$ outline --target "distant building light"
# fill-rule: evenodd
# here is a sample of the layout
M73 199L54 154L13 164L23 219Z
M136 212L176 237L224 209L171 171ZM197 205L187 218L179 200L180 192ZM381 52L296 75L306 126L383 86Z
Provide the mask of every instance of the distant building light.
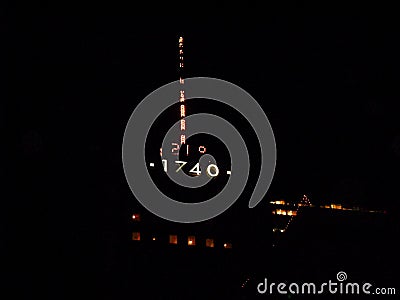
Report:
M213 248L214 246L214 240L212 239L206 239L206 247L210 247Z
M140 232L132 232L132 240L136 241L140 241Z
M285 203L285 201L283 200L275 200L277 201L272 201L269 203L273 204L284 205Z
M140 214L135 213L135 214L132 215L132 220L135 221L140 221Z
M195 236L189 236L188 239L188 245L190 246L194 246L195 244Z
M172 244L177 244L178 242L178 240L177 235L169 235L169 243Z
M224 243L224 248L227 249L231 249L232 248L232 244L230 243Z
M331 208L334 209L342 209L342 205L340 204L331 204Z
M152 240L155 241L156 239L156 237L153 237Z

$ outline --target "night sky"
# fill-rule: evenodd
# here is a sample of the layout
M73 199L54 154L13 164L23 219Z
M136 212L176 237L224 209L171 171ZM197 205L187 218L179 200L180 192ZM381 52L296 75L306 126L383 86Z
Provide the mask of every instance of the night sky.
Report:
M391 18L349 16L305 15L297 11L242 18L235 15L207 15L200 18L154 17L151 13L131 15L121 7L81 16L64 14L64 6L48 8L46 15L33 14L14 19L14 10L10 9L10 21L4 30L9 33L9 73L6 83L12 92L7 108L17 113L19 120L6 116L6 124L12 140L11 154L17 153L21 158L6 171L9 177L17 182L13 186L15 200L11 206L17 210L16 217L34 222L36 218L30 212L39 210L47 216L35 230L48 232L52 242L48 250L57 257L70 257L85 260L103 232L109 229L124 228L129 207L134 199L124 178L121 156L122 139L126 124L136 104L156 88L177 79L177 41L180 34L185 37L185 68L188 77L203 76L220 78L241 86L257 100L266 112L275 134L277 149L277 168L267 198L297 199L305 193L314 202L335 202L395 211L398 206L398 190L400 159L400 127L398 104L399 61L398 30ZM17 267L11 271L12 276L32 274ZM37 237L26 237L25 243L36 244ZM27 228L18 224L18 233L25 236ZM12 242L22 243L17 237L11 236ZM27 248L20 248L18 253L23 256ZM15 80L16 86L7 83Z

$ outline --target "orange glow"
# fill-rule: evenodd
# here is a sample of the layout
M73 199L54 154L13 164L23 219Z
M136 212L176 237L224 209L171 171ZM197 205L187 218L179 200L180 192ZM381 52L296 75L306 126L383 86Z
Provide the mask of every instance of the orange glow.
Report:
M340 204L331 204L331 208L334 209L342 209L342 205Z
M180 107L180 113L181 117L185 117L185 105L182 104Z
M283 200L275 200L277 201L272 201L269 203L273 204L284 205L285 203L285 201Z
M225 249L231 249L232 248L232 244L230 243L225 243L224 246Z
M177 235L170 235L169 238L169 243L172 244L177 244L178 242Z
M285 215L291 216L295 216L297 215L297 211L293 210L288 210L276 209L276 211L272 211L272 214Z
M210 247L213 248L214 246L214 240L212 239L206 239L206 247Z
M180 122L180 128L181 130L185 130L186 128L185 124L185 120L183 118Z
M183 43L183 37L181 37L183 36L179 37L179 43Z
M140 232L132 232L132 240L139 241L140 241Z
M195 245L195 236L189 236L188 239L188 245L192 246Z
M135 221L140 221L140 214L133 214L132 216L132 220Z
M181 144L185 144L186 137L184 136L186 135L181 135Z

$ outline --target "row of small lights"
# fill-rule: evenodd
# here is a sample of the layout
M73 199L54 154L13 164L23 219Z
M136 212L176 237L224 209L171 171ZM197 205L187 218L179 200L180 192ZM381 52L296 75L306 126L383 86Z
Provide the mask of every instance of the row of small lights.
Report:
M232 248L232 244L230 243L225 243L224 242L223 247L227 249ZM191 246L195 246L196 244L194 243L192 239L189 239L188 241L188 245ZM207 246L205 247L214 248L214 243L213 239L209 239L211 240L212 240L212 241L209 246L205 245ZM152 237L152 241L156 241L157 240L156 237ZM142 240L140 238L138 239L133 239L137 241L138 241ZM168 244L177 244L177 241L176 243L171 242Z
M133 214L132 216L132 220L136 221L140 221L140 215L138 214ZM230 248L232 247L231 243L224 243L224 248ZM189 239L188 241L188 245L194 245L196 244L193 244L193 240ZM155 241L156 241L156 237L152 237L152 240ZM212 245L214 245L213 239L211 239L212 241ZM211 247L215 247L213 246L208 246ZM173 243L172 243L170 244L175 244Z

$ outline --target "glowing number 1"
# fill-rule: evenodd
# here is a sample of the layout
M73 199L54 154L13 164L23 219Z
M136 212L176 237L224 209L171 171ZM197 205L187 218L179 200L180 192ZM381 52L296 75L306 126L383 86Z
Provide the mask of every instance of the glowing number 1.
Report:
M168 163L166 159L162 159L163 169L164 167L164 172L167 172L167 163Z

